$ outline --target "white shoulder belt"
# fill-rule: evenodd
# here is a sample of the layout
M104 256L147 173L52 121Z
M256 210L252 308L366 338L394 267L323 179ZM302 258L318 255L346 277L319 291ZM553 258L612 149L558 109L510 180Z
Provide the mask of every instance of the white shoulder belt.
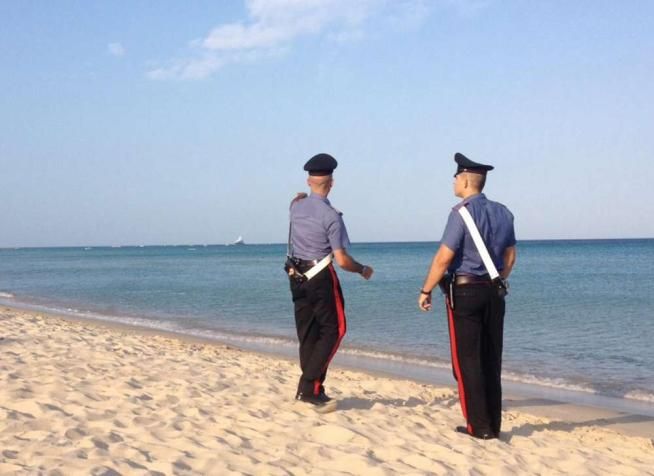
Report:
M494 280L500 276L492 260L485 244L473 219L470 213L465 206L461 206L458 211L465 223L486 268L491 279Z

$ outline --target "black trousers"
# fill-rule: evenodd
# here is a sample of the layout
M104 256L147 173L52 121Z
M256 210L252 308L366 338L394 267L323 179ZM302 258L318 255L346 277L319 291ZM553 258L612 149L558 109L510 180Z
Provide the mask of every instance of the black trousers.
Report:
M334 268L331 264L310 280L300 284L290 278L290 285L294 306L296 329L299 342L299 355L302 374L298 387L298 393L318 395L322 390L329 364L335 354L346 331L346 319L344 309L344 300L340 284Z
M501 423L501 371L505 306L504 297L500 296L495 286L480 284L472 284L454 287L454 309L452 309L448 297L447 304L453 371L458 384L459 394L463 415L466 420L468 432L475 435L488 434L499 435Z

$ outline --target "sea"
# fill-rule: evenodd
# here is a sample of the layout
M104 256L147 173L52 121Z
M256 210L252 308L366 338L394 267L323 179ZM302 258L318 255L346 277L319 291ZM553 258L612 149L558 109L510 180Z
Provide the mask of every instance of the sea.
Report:
M0 249L0 304L144 327L207 339L239 347L291 357L298 355L289 285L283 267L287 246L280 244L231 246L213 245L36 248ZM505 392L612 408L654 416L654 239L519 241L517 262L510 280L504 336L503 377ZM370 281L340 270L349 330L336 357L335 364L438 384L453 384L447 324L443 296L434 294L434 310L425 314L416 307L418 294L438 242L406 242L398 243L355 243L349 251L358 261L371 265L376 272Z

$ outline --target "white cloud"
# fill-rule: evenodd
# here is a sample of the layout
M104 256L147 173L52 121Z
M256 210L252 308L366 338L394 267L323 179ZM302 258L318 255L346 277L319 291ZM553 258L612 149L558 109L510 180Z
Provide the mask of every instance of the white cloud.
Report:
M117 57L121 57L125 55L126 51L122 44L120 43L115 42L113 43L109 43L107 47L107 50L110 55Z
M364 34L364 25L372 16L396 17L401 24L421 22L427 15L434 0L371 0L246 0L248 21L223 24L212 29L206 37L190 42L192 53L188 58L172 60L167 65L150 70L146 75L152 79L200 79L208 77L227 64L251 61L288 49L294 41L306 36L324 35L329 39L341 42L362 38Z
M226 62L215 56L206 56L203 58L196 58L192 60L178 60L173 62L167 66L162 68L158 68L148 71L146 75L149 79L157 80L178 79L186 80L187 79L201 79L209 76L222 67Z

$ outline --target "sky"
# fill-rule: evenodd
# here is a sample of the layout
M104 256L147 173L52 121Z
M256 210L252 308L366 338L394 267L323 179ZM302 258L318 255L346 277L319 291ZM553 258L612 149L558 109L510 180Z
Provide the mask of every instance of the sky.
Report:
M227 243L242 235L246 243L282 243L286 240L289 202L296 192L307 190L304 163L317 152L330 152L339 162L330 201L342 212L352 241L439 241L450 209L457 201L452 192L455 151L494 167L484 193L513 210L518 240L654 237L654 201L648 198L654 179L654 1L399 0L334 0L116 1L108 2L3 0L0 9L0 247Z

